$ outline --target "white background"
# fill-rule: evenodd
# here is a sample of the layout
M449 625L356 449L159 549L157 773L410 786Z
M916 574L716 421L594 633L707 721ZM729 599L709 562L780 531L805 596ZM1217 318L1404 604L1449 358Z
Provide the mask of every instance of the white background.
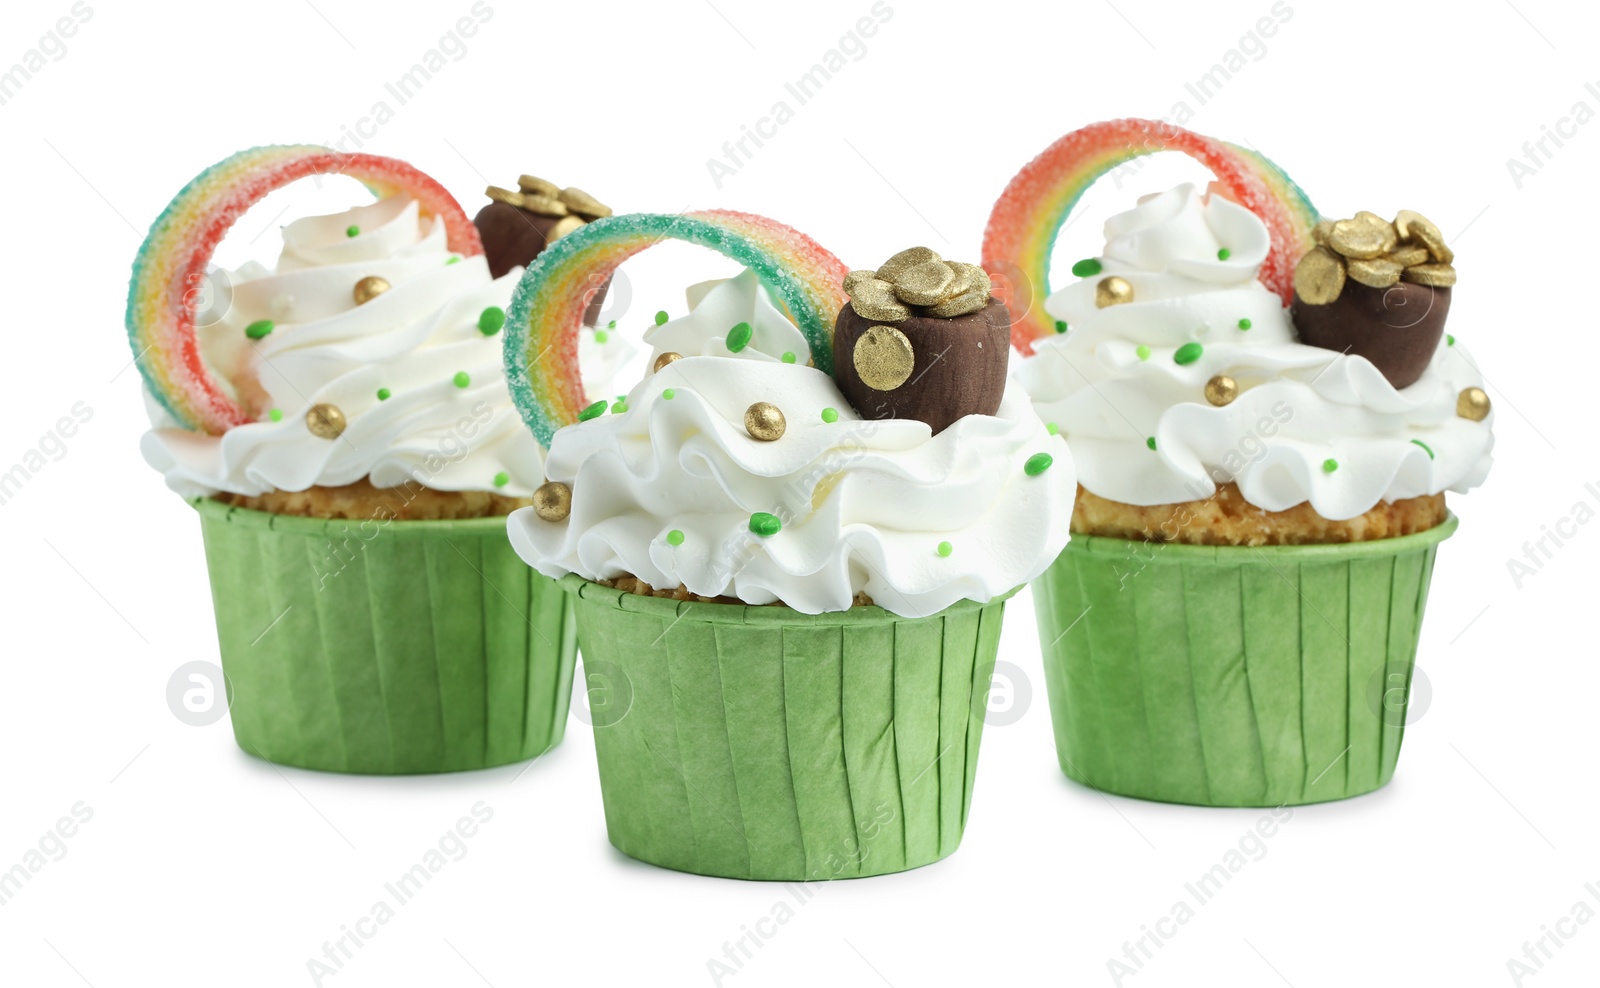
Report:
M150 220L191 175L242 146L337 139L384 98L395 112L365 149L413 160L476 210L482 187L529 171L588 189L623 211L736 206L799 225L857 268L916 242L974 262L991 201L1021 165L1067 130L1107 117L1193 111L1192 129L1259 147L1298 179L1327 215L1418 208L1440 223L1460 254L1452 332L1473 348L1498 411L1497 467L1483 490L1451 500L1462 528L1441 550L1419 661L1432 702L1409 732L1395 782L1374 796L1298 810L1251 862L1125 985L1514 985L1506 964L1600 883L1595 823L1595 594L1600 525L1587 524L1518 588L1506 563L1585 502L1597 508L1594 188L1600 125L1587 123L1517 188L1505 163L1582 101L1600 112L1593 6L1544 0L1412 4L1289 0L1292 18L1203 106L1187 89L1270 12L1271 1L938 4L888 0L893 16L806 106L783 91L870 12L871 0L523 4L489 0L490 21L403 107L383 90L471 12L471 0L422 3L123 4L89 0L92 17L0 110L8 190L0 251L5 313L0 470L20 461L81 400L94 417L0 512L5 581L0 733L0 870L15 863L80 800L94 816L0 913L0 984L36 986L312 985L306 966L479 800L495 814L452 862L326 985L712 985L706 962L770 911L782 888L676 875L628 861L607 845L589 730L574 720L564 746L531 765L442 778L364 779L276 769L237 750L225 721L195 729L170 714L164 689L179 664L217 658L197 522L136 453L144 418L121 322L128 267ZM1104 797L1064 780L1056 765L1028 594L1010 603L1002 654L1031 682L1032 700L1016 722L988 730L965 844L950 860L910 874L825 886L726 985L1113 984L1106 965L1244 836L1261 812L1186 808ZM730 273L721 257L668 245L634 262L630 332L681 301L682 284ZM363 199L335 186L277 197L242 220L221 259L274 255L278 221ZM1154 163L1126 188L1096 187L1058 258L1093 255L1102 218L1140 195L1204 173L1183 159ZM70 0L12 2L0 7L0 69L22 56L71 9ZM1600 920L1582 925L1528 985L1594 985L1600 968ZM705 163L783 98L796 115L719 189Z

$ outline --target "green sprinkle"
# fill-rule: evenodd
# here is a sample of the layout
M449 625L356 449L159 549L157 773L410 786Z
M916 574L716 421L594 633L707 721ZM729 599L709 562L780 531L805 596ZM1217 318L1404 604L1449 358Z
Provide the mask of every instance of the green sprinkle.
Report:
M597 343L602 344L606 343L609 339L607 330L595 329L594 338Z
M662 393L663 400L673 400L676 393L674 388L666 388Z
M453 380L455 387L462 389L467 388L471 382L470 375L464 371L459 371L454 375Z
M506 312L498 306L491 306L484 309L480 315L478 322L478 328L483 335L490 336L499 332L503 327L506 321Z
M1057 423L1051 422L1046 424L1047 432L1051 435L1058 435L1059 431Z
M1435 454L1427 444L1418 439L1412 439L1411 442L1423 448L1431 460L1435 458Z
M510 477L506 471L496 472L493 478L493 483L495 487L503 487L509 483Z
M588 406L578 413L577 417L579 421L587 421L595 418L603 414L608 406L608 403L604 400L600 400Z
M376 396L379 401L386 401L391 397L392 393L390 389L385 387L382 387L376 390Z
M665 310L660 310L655 313L654 320L656 326L665 324L669 320L669 316Z
M1065 334L1068 330L1068 324L1064 321L1058 320L1054 323L1054 327L1057 334Z
M1075 277L1084 278L1095 276L1102 271L1102 264L1097 258L1086 258L1075 263L1070 270Z
M1338 468L1338 462L1332 458L1328 458L1323 461L1322 468L1325 473L1334 473Z
M753 334L752 326L747 322L740 322L731 328L725 340L725 344L730 351L736 353L740 352L748 346Z
M1053 464L1053 457L1047 453L1036 453L1028 458L1024 466L1024 473L1029 476L1037 476L1045 471Z
M353 225L348 226L345 232L348 238L353 238L359 235L360 229L358 225L351 224Z
M264 319L253 322L246 327L245 334L250 340L260 340L273 332L275 325L271 319Z
M1454 336L1450 334L1447 334L1447 344L1450 346L1454 346L1456 341Z
M460 256L453 255L445 262L447 266L458 263L462 260Z
M617 325L617 320L609 320L607 328L610 329L616 329Z
M268 417L271 422L279 422L283 419L283 414L281 410L277 408L273 408L268 411Z
M1186 365L1191 364L1199 360L1203 353L1203 346L1197 342L1191 342L1183 345L1175 351L1173 359L1178 365Z
M1140 361L1148 360L1151 355L1151 349L1146 345L1141 344L1136 347L1136 355Z
M1147 447L1151 450L1156 450L1157 444L1155 437L1151 437L1147 438L1146 443Z
M611 406L611 414L624 414L628 409L628 407L624 401L618 401Z
M1252 328L1253 322L1247 318L1238 319L1237 328L1243 331L1247 331Z
M776 515L765 512L756 512L751 515L749 526L751 532L763 537L769 537L778 533L781 529L781 520Z
M782 362L788 364L795 364L797 360L796 355L792 352L784 352L781 357Z
M826 407L821 412L821 417L824 422L829 423L835 423L838 419L838 414L837 410L831 407Z
M948 541L941 541L937 547L937 552L940 557L949 557L953 552L953 545Z
M674 529L667 532L666 540L669 545L676 546L682 545L685 540L685 534L680 530Z
M1229 259L1231 255L1231 251L1227 248L1220 248L1217 252L1217 258L1221 261L1225 261Z

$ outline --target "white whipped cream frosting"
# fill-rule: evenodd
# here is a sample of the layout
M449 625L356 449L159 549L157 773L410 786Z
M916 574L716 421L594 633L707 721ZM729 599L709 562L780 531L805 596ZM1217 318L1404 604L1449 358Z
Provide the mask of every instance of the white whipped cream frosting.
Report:
M1040 341L1017 371L1038 413L1067 439L1084 488L1102 497L1136 505L1156 505L1208 498L1220 483L1235 481L1248 502L1274 512L1308 501L1321 516L1337 521L1363 514L1380 502L1472 488L1483 481L1492 463L1492 417L1476 423L1455 414L1459 392L1484 383L1465 347L1444 339L1418 382L1397 391L1368 359L1299 343L1282 300L1256 279L1270 242L1267 230L1253 212L1215 195L1203 200L1191 184L1142 199L1136 208L1107 220L1101 272L1051 294L1044 309L1069 327L1065 333ZM1133 285L1133 302L1097 308L1096 283L1115 274ZM1235 378L1241 393L1227 406L1213 408L1203 395L1208 379L1220 374ZM1185 366L1174 361L1178 348L1193 341L1204 347L1199 359Z
M222 318L198 330L206 362L235 387L263 392L261 407L282 412L216 436L181 429L146 393L153 428L142 437L142 453L173 490L191 497L223 491L247 495L349 484L368 476L375 486L390 487L413 481L437 490L483 490L526 497L543 481L541 451L513 407L504 380L501 336L481 333L478 319L487 307L506 308L522 269L492 280L483 256L452 258L442 223L421 216L415 200L395 196L335 215L302 218L283 228L283 249L274 270L252 262L229 274L232 301ZM333 403L347 416L347 430L335 440L318 438L306 427L306 412L317 403ZM390 290L358 307L352 294L355 282L372 274L390 282ZM593 366L602 346L587 329L579 338L583 366ZM258 341L247 339L245 327L265 318L274 321L274 331ZM455 385L457 371L468 374L468 387Z
M801 334L772 306L753 273L690 290L691 314L654 328L646 338L652 348L685 354L632 389L624 410L558 430L547 458L548 476L572 487L572 510L566 521L550 523L524 508L509 518L511 542L526 562L553 578L572 572L593 580L631 574L656 587L685 587L699 595L735 597L751 604L781 602L806 614L848 609L858 591L899 616L926 617L966 598L987 602L1040 574L1066 545L1076 480L1068 449L1033 413L1020 387L1010 387L996 416L968 416L936 436L919 420L860 420L828 375L806 365L810 353ZM776 442L756 442L744 429L745 410L757 400L773 403L786 415L786 433ZM735 354L726 350L726 332L740 321L752 324L752 344ZM749 531L756 511L778 515L783 529L767 538ZM1025 474L1024 463L1037 453L1049 453L1054 463L1036 477ZM823 420L827 407L837 411L836 422Z

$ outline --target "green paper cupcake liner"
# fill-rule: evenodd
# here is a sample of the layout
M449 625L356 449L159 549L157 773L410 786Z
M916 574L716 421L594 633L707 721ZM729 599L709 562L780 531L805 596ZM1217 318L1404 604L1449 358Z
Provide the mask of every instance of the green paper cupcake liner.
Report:
M360 522L275 515L197 498L235 737L242 749L274 763L355 774L418 774L487 768L533 758L560 742L568 713L576 643L570 600L555 582L526 567L509 545L504 517L443 521Z
M1152 800L1210 806L1278 806L1335 800L1373 791L1390 781L1398 758L1421 623L1438 544L1456 531L1457 519L1453 516L1430 531L1400 538L1349 544L1255 548L1190 546L1075 535L1062 555L1033 585L1058 757L1068 777L1102 791Z
M561 583L574 597L590 695L594 699L594 734L609 839L622 853L660 867L718 877L789 881L863 877L904 871L942 859L957 850L969 809L989 686L1000 638L1005 597L983 604L963 602L927 618L902 618L875 606L810 616L785 607L686 602L635 595L568 575Z

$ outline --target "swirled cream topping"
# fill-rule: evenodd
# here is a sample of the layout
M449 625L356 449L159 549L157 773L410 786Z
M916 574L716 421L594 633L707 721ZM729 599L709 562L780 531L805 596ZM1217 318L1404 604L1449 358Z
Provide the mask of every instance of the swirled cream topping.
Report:
M522 269L494 281L482 256L461 257L448 250L443 224L420 216L415 200L393 197L335 215L303 218L283 228L284 248L273 270L252 262L228 274L229 307L220 318L199 330L203 355L231 386L269 410L261 419L214 437L180 428L146 395L152 426L140 444L146 460L186 497L225 491L247 495L349 484L366 477L381 488L413 481L437 490L484 490L525 497L543 481L541 452L514 409L504 382L500 335L479 327L487 309L505 309ZM306 418L313 405L335 405L348 423L342 434L329 439L314 433ZM383 278L391 287L362 304L355 302L354 285L367 277ZM254 339L248 329L271 321L271 331ZM581 346L593 350L595 333L584 332Z
M1009 390L996 416L969 415L936 436L920 420L862 420L844 400L830 376L809 366L804 338L771 306L754 275L746 274L703 291L689 315L652 330L649 345L686 355L647 378L629 394L623 408L557 431L545 465L550 478L571 488L571 515L553 523L524 508L509 519L512 544L526 561L553 578L572 572L594 580L631 574L652 585L762 604L778 601L808 614L848 609L858 592L900 616L929 616L965 598L986 602L1039 575L1065 546L1076 479L1065 443L1045 430L1019 387ZM759 401L780 408L786 423L780 438L760 442L746 430L746 410ZM752 326L751 343L734 353L727 349L728 330L742 321Z
M1190 184L1141 200L1136 208L1107 220L1100 271L1051 294L1044 307L1067 329L1040 343L1018 371L1040 417L1066 437L1085 488L1101 497L1137 505L1155 505L1209 498L1221 483L1235 481L1248 502L1274 512L1308 501L1321 516L1338 521L1364 513L1381 502L1471 488L1483 481L1492 461L1492 417L1477 422L1456 414L1459 394L1484 382L1466 349L1447 336L1419 380L1396 390L1368 359L1299 343L1283 302L1256 279L1270 242L1266 228L1252 212L1216 195L1204 200ZM1097 306L1097 284L1116 275L1132 286L1132 302ZM1219 376L1233 379L1238 397L1219 407L1206 398L1208 382ZM1417 317L1397 309L1393 324L1399 332Z

